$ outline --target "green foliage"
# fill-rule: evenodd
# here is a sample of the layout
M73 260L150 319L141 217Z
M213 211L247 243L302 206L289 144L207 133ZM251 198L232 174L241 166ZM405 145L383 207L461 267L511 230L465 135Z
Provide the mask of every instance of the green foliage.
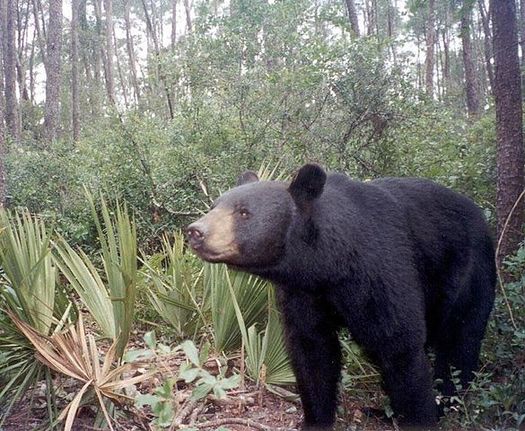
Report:
M192 399L199 400L211 393L219 399L223 399L227 396L226 391L233 389L239 386L240 382L240 376L236 374L226 377L227 367L222 367L218 375L212 375L203 367L208 358L209 345L205 346L200 354L192 341L188 340L180 345L186 355L188 362L180 367L179 374L179 378L183 380L187 383L191 383L195 382L195 387L192 393Z
M101 247L100 256L103 268L103 276L100 275L99 270L88 255L81 250L76 251L63 239L57 242L56 247L57 251L56 260L57 264L101 328L106 336L118 341L117 348L117 357L121 358L128 340L134 316L135 299L137 284L137 255L136 232L134 225L128 214L126 207L116 206L116 215L112 217L105 201L101 198L100 219L91 195L88 196Z
M236 374L226 377L227 367L222 367L217 375L212 374L204 368L208 358L210 344L204 344L199 352L192 340L185 341L173 349L156 342L154 332L149 332L143 337L149 349L127 352L125 358L126 362L130 362L147 357L169 354L182 350L187 358L186 362L181 365L177 376L173 375L167 378L150 394L140 394L135 397L135 404L139 409L146 405L150 406L155 417L154 424L163 428L173 425L176 413L174 393L177 381L183 381L187 384L194 384L190 400L195 401L200 400L211 394L220 399L227 398L227 391L238 387L240 382L240 376Z
M173 420L175 412L173 406L174 404L173 389L175 383L173 379L168 378L158 387L154 390L154 394L140 394L135 399L135 407L142 408L145 404L150 406L155 417L154 424L162 428L170 426Z
M525 419L525 375L523 371L524 356L523 347L525 339L525 280L523 276L525 268L525 247L522 246L514 257L508 258L507 267L516 277L515 281L506 283L503 287L505 293L497 296L493 317L490 321L484 348L482 354L482 367L475 382L471 385L464 395L456 399L456 403L447 417L447 421L456 426L480 429L494 429L517 430L522 429Z
M251 326L246 332L246 339L244 343L246 354L246 364L248 373L253 380L258 384L283 385L290 385L295 383L295 378L287 352L284 337L284 331L280 319L280 315L275 306L275 302L271 293L270 295L267 324L264 331L258 333L255 325Z
M40 334L49 335L54 327L59 329L70 311L64 293L56 287L56 270L51 253L51 233L42 221L26 212L19 213L10 213L3 210L0 213L0 264L3 270L2 279L0 283L0 380L3 384L0 393L0 401L9 400L8 411L13 404L44 372L42 364L34 359L35 349L4 311L9 311L20 320L30 325Z
M257 322L261 322L265 315L267 304L267 291L270 287L268 282L246 273L229 271L225 265L205 264L203 272L203 285L207 302L211 314L212 332L216 350L228 352L240 347L242 336L238 321L237 312L242 315L245 326L249 327Z
M169 243L169 238L165 236L162 240L160 252L144 259L144 270L146 291L149 301L159 316L173 328L178 338L195 337L200 323L202 323L202 286L201 279L195 256L185 249L184 239L181 233L177 232L174 236L173 246Z

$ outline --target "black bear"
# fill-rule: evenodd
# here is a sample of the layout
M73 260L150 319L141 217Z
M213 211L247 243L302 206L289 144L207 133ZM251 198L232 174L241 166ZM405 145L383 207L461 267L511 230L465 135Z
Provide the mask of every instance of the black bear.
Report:
M384 387L390 398L391 407L403 426L420 428L431 427L438 422L438 411L433 390L433 377L440 379L442 392L447 395L455 393L450 374L451 367L461 370L460 381L465 389L477 368L481 341L494 300L496 276L493 246L489 229L479 208L469 199L429 180L409 178L387 178L362 183L336 173L327 174L318 165L308 164L300 169L290 184L277 181L258 181L257 175L249 171L240 177L238 185L218 198L210 212L187 228L189 242L197 254L206 261L225 263L234 268L264 277L275 284L285 325L288 346L304 411L304 430L329 430L334 426L341 357L337 331L344 326L381 369ZM434 376L426 350L427 346L435 352Z

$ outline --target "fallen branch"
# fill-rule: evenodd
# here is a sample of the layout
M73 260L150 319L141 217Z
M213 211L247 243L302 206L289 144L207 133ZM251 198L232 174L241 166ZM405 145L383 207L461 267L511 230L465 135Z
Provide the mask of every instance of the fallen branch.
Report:
M240 404L245 405L255 405L254 397L242 394L234 397L230 396L227 398L218 398L211 393L207 398L207 399L217 405L222 406L236 406Z
M179 429L184 421L192 412L198 405L198 400L194 400L190 398L184 404L175 418L174 418L170 427L170 431L174 430Z
M195 424L199 415L205 410L206 404L202 403L191 413L188 424L189 424L190 427L193 427Z
M212 420L195 424L199 429L204 428L214 428L225 425L240 425L252 428L253 429L263 431L292 431L288 428L276 428L265 425L254 421L249 419L237 418L224 418L220 419Z

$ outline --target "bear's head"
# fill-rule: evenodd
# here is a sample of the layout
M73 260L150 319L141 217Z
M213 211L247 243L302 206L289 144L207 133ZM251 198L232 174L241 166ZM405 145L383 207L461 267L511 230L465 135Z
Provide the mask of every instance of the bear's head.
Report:
M255 173L248 171L240 176L236 187L221 195L214 203L210 211L197 221L188 226L186 232L190 245L201 258L210 262L220 262L243 269L268 267L279 262L285 251L287 233L294 217L308 216L312 203L322 194L327 175L322 168L313 164L307 164L300 169L290 184L278 181L260 181Z

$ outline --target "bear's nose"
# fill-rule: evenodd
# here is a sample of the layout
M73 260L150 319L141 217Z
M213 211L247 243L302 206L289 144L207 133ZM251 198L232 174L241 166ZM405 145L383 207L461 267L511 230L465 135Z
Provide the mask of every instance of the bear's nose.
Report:
M186 234L188 238L190 244L193 248L197 248L201 246L204 240L205 236L205 231L204 227L197 222L195 222L188 226L186 230Z

